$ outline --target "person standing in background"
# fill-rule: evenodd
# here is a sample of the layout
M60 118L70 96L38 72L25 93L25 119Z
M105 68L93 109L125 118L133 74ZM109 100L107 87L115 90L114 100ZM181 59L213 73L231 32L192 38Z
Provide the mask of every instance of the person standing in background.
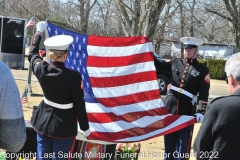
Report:
M194 142L193 148L197 155L196 159L199 160L217 159L218 160L232 160L239 159L240 155L239 149L238 145L240 144L240 129L239 125L240 119L240 62L240 53L236 53L229 57L225 65L225 70L227 78L227 82L232 95L217 98L212 100L208 106L207 105L207 110L203 121Z
M0 148L12 152L18 152L23 146L26 140L26 129L21 102L18 89L16 83L12 74L11 71L7 65L0 61Z
M170 60L162 60L160 61L155 58L154 60L155 66L157 71L169 72L171 76L171 83L168 87L167 95L163 102L170 113L174 115L187 115L191 116L195 115L198 121L202 121L208 99L210 86L210 82L209 69L205 66L198 62L197 58L198 50L198 46L202 45L203 42L201 40L194 37L183 37L179 40L183 43L184 53L184 59L178 58L174 58ZM189 158L184 156L190 153L191 142L192 138L193 126L190 126L175 132L168 134L164 136L165 152L169 156L164 159L169 160L180 159L185 160ZM197 94L199 94L199 99L198 108L196 112Z
M50 51L48 55L51 60L50 64L45 61L43 61L39 54L39 45L41 41L41 35L47 26L47 22L39 22L37 25L37 34L33 36L30 52L28 56L28 59L31 65L33 73L37 78L40 84L44 94L44 98L37 108L32 117L31 124L37 133L37 160L46 159L52 159L56 160L61 159L66 159L70 158L62 155L71 153L73 150L75 141L78 131L78 122L81 130L80 132L83 136L87 137L90 133L87 114L86 112L83 89L81 89L82 79L79 72L66 68L64 62L66 61L68 54L68 47L73 42L73 38L71 36L63 35L54 36L44 41L44 45L48 47ZM43 155L53 155L49 157Z

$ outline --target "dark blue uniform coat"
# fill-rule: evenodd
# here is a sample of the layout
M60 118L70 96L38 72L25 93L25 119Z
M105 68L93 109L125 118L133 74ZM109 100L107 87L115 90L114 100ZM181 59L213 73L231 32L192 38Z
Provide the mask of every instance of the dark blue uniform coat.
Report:
M207 102L209 93L210 83L209 69L202 64L197 61L197 59L187 61L179 58L173 58L170 62L154 60L155 65L157 70L163 72L169 72L171 76L171 84L176 87L185 90L193 95L199 94L199 100L203 100ZM192 136L193 126L188 127L183 129L169 134L164 136L165 149L165 153L169 156L164 159L173 160L180 158L176 155L185 155L189 154L190 150ZM196 105L191 103L193 99L177 91L170 89L167 93L166 97L163 102L169 112L175 115L194 115L196 112ZM181 159L182 160L188 159L187 156L182 156Z
M194 95L199 95L198 99L203 100L207 102L208 100L210 85L209 69L207 67L200 63L195 59L191 61L188 62L182 59L178 58L174 58L169 62L161 61L160 63L156 58L154 61L156 68L156 70L163 72L169 72L171 76L171 84L176 87L181 88L189 92ZM192 105L192 99L189 97L183 94L173 90L169 90L167 93L165 100L164 98L164 103L169 112L173 114L182 115L193 115L196 113L196 109L197 108Z
M73 103L73 108L67 109L60 109L49 105L42 101L39 105L36 111L31 120L31 123L33 127L39 134L51 137L62 138L72 137L77 135L77 120L79 121L80 129L84 131L88 130L89 128L88 120L86 112L83 89L81 89L81 82L82 80L79 72L69 69L65 67L63 62L54 62L50 64L42 60L38 53L39 48L39 44L41 40L41 36L36 36L33 42L35 44L31 46L30 52L28 56L28 59L32 67L33 73L37 78L40 84L46 99L59 104L66 104ZM36 65L37 62L41 62L40 63Z

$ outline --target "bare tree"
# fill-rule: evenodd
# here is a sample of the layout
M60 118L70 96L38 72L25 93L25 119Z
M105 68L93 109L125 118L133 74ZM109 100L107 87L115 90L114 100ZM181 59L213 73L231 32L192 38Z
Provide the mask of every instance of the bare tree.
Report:
M180 37L183 37L184 35L184 24L183 9L183 2L185 1L180 1L178 0L177 3L179 4L180 12ZM181 45L181 58L185 57L184 56L183 53L183 44L181 43L180 47Z
M121 14L122 24L123 29L126 36L130 36L143 35L147 36L151 41L156 33L157 24L158 25L159 23L159 18L165 6L170 0L140 0L130 1L122 0L118 0L119 6L119 10Z
M87 33L88 26L89 16L91 10L94 5L96 4L97 0L92 1L90 0L78 0L80 4L79 3L80 14L79 16L81 17L80 22L81 28L81 32L83 33Z
M196 4L196 0L193 0L191 5L190 10L191 15L190 16L191 19L190 32L191 37L194 37L194 25L193 27L194 24L195 19L194 21L195 18L194 13L194 8Z
M85 34L91 34L107 36L129 36L144 35L153 41L155 51L160 51L160 43L174 40L178 41L183 36L195 36L202 39L207 42L229 43L232 36L228 31L232 31L237 38L236 26L237 20L234 21L230 13L226 10L226 6L220 6L227 0L218 0L214 1L206 0L126 0L69 0L65 1L57 0L14 0L8 1L4 0L0 0L0 9L1 15L26 18L29 19L35 14L37 21L47 19L51 22L61 27ZM225 17L225 19L205 10L204 7L218 12ZM234 1L237 5L239 2ZM230 3L231 6L235 3Z
M113 2L115 1L109 0L100 0L102 1L98 1L96 6L92 12L93 12L92 16L90 18L91 27L89 27L91 30L91 34L101 35L108 36L123 36L122 29L120 23L120 18L119 20L115 7L116 9L116 3Z
M22 1L16 0L13 0L9 1L4 1L3 6L0 10L1 10L1 14L2 14L5 16L17 17L26 18L31 18L34 14L40 20L45 20L50 12L49 5L49 0L41 0L43 1L37 0L38 1L26 0Z
M160 50L160 45L163 41L167 41L169 40L167 36L165 34L164 36L167 21L169 17L169 13L171 8L172 8L171 4L170 2L166 4L166 6L163 17L161 18L160 16L160 21L162 21L162 23L157 25L153 39L153 43L155 52L159 52Z
M223 0L222 2L224 3L226 7L227 13L222 12L219 8L215 8L214 6L209 7L205 7L205 10L209 12L213 13L229 21L232 25L232 30L234 35L236 46L236 50L237 52L240 51L240 15L240 10L239 5L240 7L240 1L238 0Z
M97 2L97 0L69 0L65 3L61 3L53 1L52 2L51 9L54 14L54 17L52 14L50 21L53 21L51 22L56 23L63 26L65 28L79 32L84 33L84 34L88 33L89 22L89 18L91 11L96 4Z

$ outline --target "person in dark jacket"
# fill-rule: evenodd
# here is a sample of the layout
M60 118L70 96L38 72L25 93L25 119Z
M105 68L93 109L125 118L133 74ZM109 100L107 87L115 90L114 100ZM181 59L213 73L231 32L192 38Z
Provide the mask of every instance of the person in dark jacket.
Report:
M33 73L37 78L44 93L44 98L39 105L32 118L31 119L31 124L37 133L37 159L68 159L65 155L72 152L73 147L78 131L78 122L82 133L86 138L90 133L88 121L86 112L83 89L81 88L82 80L79 72L66 68L64 63L67 58L69 45L73 42L72 36L62 35L51 37L44 41L44 45L49 48L50 52L48 54L51 60L51 64L43 61L39 54L39 45L41 41L41 33L46 29L46 22L38 22L42 24L37 24L37 31L40 30L33 38L29 55L28 54L28 59L31 65Z
M209 92L210 86L210 82L209 69L197 61L198 46L202 45L202 41L194 37L184 37L179 40L183 43L184 53L184 59L178 58L174 58L170 60L165 60L159 61L156 59L154 59L155 66L157 71L165 72L169 72L171 76L171 84L168 88L167 94L164 100L164 104L169 112L175 115L187 115L191 116L195 115L198 121L202 121L203 117L208 99ZM165 149L166 159L170 160L177 159L187 159L190 152L191 140L192 138L193 126L190 126L175 132L169 134L164 136ZM199 100L197 112L196 111L196 104L197 94L199 94Z
M217 98L211 101L209 105L207 106L207 110L201 126L195 139L193 147L195 152L197 156L196 160L210 160L214 159L221 160L231 160L240 159L239 145L240 143L240 129L239 125L240 119L240 53L236 53L229 57L225 65L225 70L227 77L227 82L230 89L232 95Z

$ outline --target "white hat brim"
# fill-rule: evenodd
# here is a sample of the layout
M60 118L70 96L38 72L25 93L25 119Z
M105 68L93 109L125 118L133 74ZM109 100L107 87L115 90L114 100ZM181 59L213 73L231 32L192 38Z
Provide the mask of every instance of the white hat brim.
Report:
M49 47L49 49L56 50L66 50L70 47L69 46L73 41L74 40L72 36L64 35L56 35L58 36L51 37L47 39L44 41L44 45L47 47Z

